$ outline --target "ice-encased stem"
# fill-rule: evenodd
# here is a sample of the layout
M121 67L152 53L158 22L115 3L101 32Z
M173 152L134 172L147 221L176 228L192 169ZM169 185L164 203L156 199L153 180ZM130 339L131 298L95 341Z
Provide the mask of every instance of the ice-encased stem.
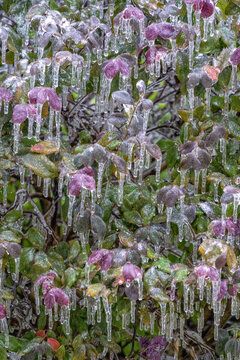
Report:
M206 115L209 116L210 116L210 109L211 93L211 86L210 88L206 88Z
M81 218L84 214L85 206L85 201L87 193L87 189L83 187L81 192L81 196L80 211L80 216ZM69 226L71 226L70 224Z
M237 90L237 65L232 65L231 81L231 88L233 93L235 93Z
M198 193L199 182L200 170L194 170L194 195L197 195Z
M202 169L202 183L201 190L202 194L205 194L206 190L206 185L207 173L207 169Z
M2 39L2 65L5 65L6 63L6 59L7 43L7 39Z
M193 4L186 4L187 12L188 25L191 26L192 26L192 18Z
M171 207L166 207L167 220L166 227L166 234L169 235L170 233L171 228L170 225L171 219L173 208Z
M19 140L20 132L20 124L18 123L14 123L13 127L14 145L14 154L18 153Z
M156 182L159 183L160 181L161 166L162 164L162 157L158 158L160 159L156 159Z
M190 40L189 43L189 48L188 46L189 54L189 69L191 70L193 67L193 62L194 46L194 40Z

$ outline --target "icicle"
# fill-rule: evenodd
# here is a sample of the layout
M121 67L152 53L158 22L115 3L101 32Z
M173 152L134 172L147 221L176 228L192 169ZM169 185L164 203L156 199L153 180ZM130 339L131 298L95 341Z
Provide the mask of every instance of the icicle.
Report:
M4 318L0 320L1 322L1 329L3 333L5 336L5 348L8 348L9 346L9 333L7 320L4 316Z
M181 242L182 242L183 238L183 225L184 225L183 221L179 221L181 222L178 222L178 241Z
M14 154L18 153L19 140L20 130L20 124L18 123L14 123L13 125L13 129L14 135L13 133L14 139L14 150L13 148Z
M194 177L195 175L194 184L194 195L197 195L198 194L199 180L200 170L194 170Z
M58 304L56 301L54 304L54 320L57 321L58 321Z
M3 276L2 265L3 261L4 260L0 259L0 291L2 289L3 285Z
M185 170L180 170L180 180L181 178L180 183L180 187L185 187L185 182L187 170L183 169Z
M101 196L101 191L102 185L103 175L105 164L106 163L99 163L98 165L98 169L97 180L98 178L97 185L97 197L100 198Z
M219 198L218 200L218 192L219 180L217 180L217 181L213 183L214 189L214 201L217 202L218 202Z
M45 81L45 77L46 67L44 63L41 64L40 73L40 77L39 82L40 80L40 85L44 85Z
M7 43L7 39L3 39L2 37L2 65L5 65L6 63L6 59Z
M210 108L211 92L211 86L210 88L206 88L206 114L209 118L210 114Z
M57 88L58 86L59 77L59 73L60 65L57 63L56 62L53 66L53 72L52 76L53 88Z
M46 199L48 196L49 186L51 182L51 179L49 178L44 178L43 181L43 195Z
M112 34L111 32L107 32L105 35L104 48L104 56L107 57L108 57L109 47L110 41Z
M53 327L52 309L48 309L48 326L51 331Z
M181 314L180 319L180 339L183 340L184 340L184 329L185 323L185 319Z
M131 323L135 323L135 316L136 302L135 300L132 300L130 301L131 305Z
M234 94L237 90L237 65L232 65L231 81L231 85L232 91Z
M194 289L193 287L190 287L190 296L189 307L189 311L190 315L193 315L194 311L194 300L195 296Z
M70 335L71 330L70 327L70 306L64 306L64 319L66 326L66 335Z
M60 171L58 182L58 194L60 199L62 196L63 184L64 178L64 174L61 172Z
M214 306L215 302L217 305L217 301L219 290L219 281L212 281L212 301Z
M198 276L198 280L199 296L199 300L202 301L204 297L204 288L205 278L204 276L200 276L199 278Z
M31 139L33 135L33 124L34 120L32 116L30 115L29 114L28 121L28 139Z
M85 274L86 284L88 285L90 282L90 266L87 264L86 263L85 270Z
M193 116L194 102L194 88L189 88L188 91L188 99L190 111L190 116L189 120L191 121L193 120Z
M40 47L39 45L38 50L38 60L41 60L43 56L44 51L44 47Z
M68 226L71 226L72 224L72 219L73 207L75 202L75 198L77 198L73 195L70 195L69 193L69 199L68 214Z
M81 196L80 211L80 216L81 218L84 214L85 206L85 201L87 193L87 189L83 187L81 192ZM69 226L71 226L70 224ZM71 222L72 224L72 221Z
M101 323L101 300L99 297L97 300L97 323Z
M123 189L125 178L125 173L121 173L120 171L120 176L118 188L118 205L121 205L123 201Z
M138 278L136 279L138 286L138 300L141 301L143 296L143 283L142 278Z
M191 26L192 26L192 16L193 4L186 4L187 12L188 25Z
M12 274L12 277L15 282L18 283L19 279L19 272L20 258L15 258L15 273Z
M77 87L79 90L80 86L81 77L82 69L82 68L83 67L79 66L77 68Z
M155 312L151 312L153 313L150 313L150 334L152 335L154 334L155 320Z
M208 28L209 20L208 18L204 18L203 20L204 24L204 28L203 41L207 42L205 41L207 41L208 33Z
M201 190L202 194L205 194L206 190L206 185L207 173L207 169L202 169L202 185Z
M49 130L48 139L51 141L53 138L53 127L54 113L54 109L53 111L52 107L50 107L49 112Z
M188 124L186 121L184 124L184 143L187 142L188 138ZM192 115L193 117L193 114Z
M39 292L39 288L34 282L34 294L35 298L36 310L36 314L39 315L40 315L40 301Z
M96 190L91 190L91 210L93 214L95 212L96 200Z
M237 193L232 196L234 196L233 207L233 220L235 224L237 221L237 215L238 209L240 198L240 194L238 193Z
M76 288L73 287L71 290L71 308L74 312L76 309L77 296L76 293Z
M188 311L188 299L189 295L188 297L189 291L189 287L188 285L184 284L184 312L187 313Z
M132 157L133 149L135 144L133 143L128 143L128 158L127 167L130 171L131 170L132 164Z
M171 207L166 207L167 220L166 227L166 234L169 235L170 233L171 228L170 225L171 219L173 208Z
M145 165L145 169L149 169L150 165L150 161L151 159L150 154L147 150L146 152Z
M11 316L11 300L7 300L6 303L6 316L9 320Z
M43 104L39 104L38 102L37 107L37 111L36 126L36 133L35 135L37 139L39 139L41 126L41 117Z
M55 115L56 129L56 139L57 147L59 150L61 143L61 115L60 111L55 111Z
M126 329L126 314L122 314L122 329Z
M192 70L193 66L193 62L194 46L194 41L192 40L193 41L189 41L189 48L188 46L189 54L189 69Z
M166 332L166 303L161 302L160 304L161 312L161 332L163 336Z
M9 100L4 100L4 113L5 115L8 114L9 108Z
M226 163L226 142L224 138L221 138L220 141L220 151L222 154L222 164L225 165Z
M156 182L159 183L160 181L161 166L162 164L162 157L158 159L156 159Z

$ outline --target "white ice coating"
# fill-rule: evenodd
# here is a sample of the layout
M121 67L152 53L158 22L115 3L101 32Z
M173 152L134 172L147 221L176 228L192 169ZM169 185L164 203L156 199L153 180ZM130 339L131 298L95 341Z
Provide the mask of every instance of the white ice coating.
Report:
M68 226L72 226L72 218L73 208L75 201L76 198L75 195L70 195L69 193L68 197L69 195L69 200L68 215Z
M105 165L105 163L101 163L101 161L98 165L98 169L97 180L98 178L97 185L97 198L100 198L102 194L101 195L102 184L103 176Z

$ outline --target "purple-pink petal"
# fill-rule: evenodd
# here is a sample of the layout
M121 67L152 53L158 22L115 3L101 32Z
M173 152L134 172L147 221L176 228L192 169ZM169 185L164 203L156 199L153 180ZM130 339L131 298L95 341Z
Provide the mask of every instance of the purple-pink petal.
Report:
M101 249L99 250L95 250L89 257L87 261L87 263L88 265L93 264L99 262L106 253L108 251L105 249Z
M112 259L113 256L111 251L108 251L107 253L103 255L100 261L100 266L103 271L106 271L111 267Z
M147 39L147 40L151 41L156 39L158 37L159 33L159 31L158 24L152 24L150 25L146 28L145 35Z
M44 293L44 304L48 309L52 309L54 307L55 301L55 296L53 290L54 289L50 289L45 295Z
M82 187L82 178L81 174L75 174L72 178L69 184L69 194L75 196L79 195L80 192Z
M53 280L45 280L42 284L42 291L44 295L52 288L53 284Z
M6 317L6 312L5 308L1 303L0 306L0 319L2 319Z
M157 54L157 50L155 46L151 47L147 50L145 57L146 55L146 60L147 64L151 65L152 64L155 62L156 54Z
M199 277L208 277L209 271L209 267L206 265L201 265L199 266L195 269L196 276L197 275Z
M104 69L105 76L109 79L113 79L117 74L119 70L119 65L118 61L114 60L110 60L107 64Z
M50 105L54 110L59 111L61 110L62 106L61 100L60 99L57 95L55 89L53 89L49 88L48 91L48 96Z
M142 278L143 273L141 269L137 266L129 262L127 262L123 267L122 274L126 282L129 283L136 279L141 278Z
M133 17L134 17L139 20L143 19L144 17L144 16L143 12L139 9L135 7L130 7L126 8L123 12L123 18L125 19L129 19Z
M231 63L236 66L240 63L240 45L232 54L230 58Z
M49 280L54 279L54 278L56 275L56 274L52 272L53 273L49 273L45 275L40 276L37 281L36 284L38 286L40 286L45 280Z
M219 301L222 300L227 292L227 288L228 280L226 279L222 279L220 285L220 287L217 300Z
M81 174L87 175L93 177L94 177L95 173L94 175L94 170L90 167L84 167L84 168L79 170L78 173Z
M13 98L13 97L12 93L8 90L4 88L0 87L0 100L12 100Z
M62 289L58 288L54 288L53 290L52 288L52 291L55 297L55 301L61 306L68 306L69 304L69 298Z
M81 175L82 187L87 189L91 191L95 190L96 189L96 185L95 180L92 176L85 175L83 174Z
M162 38L167 39L174 37L177 35L177 32L174 26L168 23L161 23L159 24L158 25L158 36L159 34Z
M117 61L119 65L119 69L120 73L124 76L128 76L130 72L130 69L128 63L124 61L119 58L118 60L117 58Z
M205 0L202 2L201 13L202 14L200 14L202 18L209 18L214 13L215 5L212 1L206 0Z
M223 236L225 232L225 228L221 220L215 220L212 222L212 226L213 232L216 237Z
M214 281L218 281L219 279L219 274L217 270L211 267L210 266L208 276L210 279L210 280Z
M238 220L235 222L234 223L233 218L228 218L226 221L226 227L229 234L233 236L238 236L240 233L240 222Z
M228 292L230 296L236 296L238 292L238 288L237 287L233 285L234 286L230 286L228 289Z

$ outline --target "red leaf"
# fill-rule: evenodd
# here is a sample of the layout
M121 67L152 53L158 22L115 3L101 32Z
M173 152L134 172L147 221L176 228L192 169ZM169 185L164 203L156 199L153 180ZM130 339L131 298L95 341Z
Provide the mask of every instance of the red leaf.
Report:
M52 338L48 338L47 341L47 343L51 346L54 351L58 351L56 350L60 347L60 343L56 340Z

